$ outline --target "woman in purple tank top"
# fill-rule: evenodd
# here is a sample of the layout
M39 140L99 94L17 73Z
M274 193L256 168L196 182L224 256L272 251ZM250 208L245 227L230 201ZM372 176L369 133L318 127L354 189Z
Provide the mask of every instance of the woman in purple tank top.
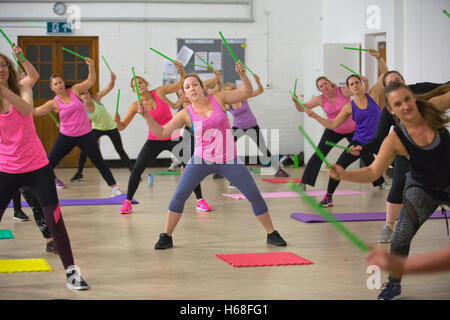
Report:
M366 88L363 84L359 76L352 74L347 78L346 83L355 99L345 105L333 121L322 118L311 110L305 111L309 116L315 119L326 128L332 130L338 127L349 118L352 117L356 125L355 133L352 140L349 145L364 145L370 141L374 136L376 131L378 120L380 116L380 109L373 99L373 97L378 95L372 87L367 95ZM338 164L345 168L355 161L360 157L366 165L370 165L374 160L373 154L369 151L365 150L365 152L361 152L358 157L344 150L337 162ZM336 189L339 184L339 180L330 179L328 184L327 193L319 204L324 207L329 207L333 206L332 197ZM382 175L377 180L373 182L374 187L379 185L380 189L384 188L385 182Z
M252 91L251 83L243 71L245 70L241 63L237 61L236 70L242 81L242 88L230 91L222 91L214 94L204 95L204 86L196 74L187 75L182 84L182 88L191 104L177 114L167 123L162 126L157 123L147 111L145 106L139 105L139 112L144 112L145 119L150 129L157 137L162 138L168 137L176 130L185 125L194 129L195 145L194 155L188 163L181 177L171 201L166 222L165 232L160 234L159 241L155 244L155 249L165 249L173 247L172 235L181 217L185 202L198 184L208 175L218 173L222 175L238 188L251 203L254 214L263 226L267 233L266 243L279 246L286 246L286 243L273 226L267 206L246 166L237 156L234 140L229 122L225 112L225 105L239 102L249 97Z
M256 144L263 156L262 163L266 166L270 166L271 152L267 147L264 138L260 132L260 128L254 115L251 110L250 106L247 99L234 104L227 105L225 109L233 114L233 125L232 130L236 141L241 137L245 135L251 138ZM258 76L254 74L254 78L257 84L258 89L252 91L252 93L249 98L255 97L263 93L264 89ZM279 167L279 161L273 161L272 165L275 170L275 176L280 177L289 177L289 174L280 168ZM224 90L236 90L236 84L229 82L224 85ZM234 187L231 184L230 187Z

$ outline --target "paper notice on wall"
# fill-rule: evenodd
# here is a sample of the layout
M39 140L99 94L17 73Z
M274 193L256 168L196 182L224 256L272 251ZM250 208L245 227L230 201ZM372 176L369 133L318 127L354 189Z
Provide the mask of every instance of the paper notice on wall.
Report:
M208 63L216 70L221 70L221 52L209 52L208 56Z
M164 64L164 71L163 71L166 76L169 75L178 73L177 72L177 71L174 64L173 63L169 61L165 61Z
M185 67L191 58L194 52L194 51L186 46L183 46L177 55L176 60L183 64Z
M202 67L197 67L200 66L205 66L205 63L197 56L200 56L203 60L207 61L207 53L205 52L196 52L194 63L195 64L199 66L195 66L195 70L198 71L203 71L208 70Z

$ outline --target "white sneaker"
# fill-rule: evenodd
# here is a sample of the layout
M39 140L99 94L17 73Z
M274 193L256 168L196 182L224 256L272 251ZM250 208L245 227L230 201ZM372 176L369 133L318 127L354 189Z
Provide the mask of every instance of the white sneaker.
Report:
M118 188L115 188L113 189L112 190L111 194L112 196L116 196L122 194L124 193Z
M382 229L379 235L377 242L382 243L386 243L391 242L392 236L394 231L389 228L388 225L385 224Z
M231 190L236 190L239 189L235 186L231 184L229 186L230 191Z

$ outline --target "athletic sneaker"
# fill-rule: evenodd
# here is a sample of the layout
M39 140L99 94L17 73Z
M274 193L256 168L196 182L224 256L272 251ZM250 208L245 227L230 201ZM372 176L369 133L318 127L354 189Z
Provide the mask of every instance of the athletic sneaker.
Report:
M270 244L278 246L287 246L287 244L285 241L276 230L271 233L272 234L267 234L267 244Z
M78 290L86 290L89 288L88 285L81 277L75 269L70 270L72 271L66 272L66 276L67 278L66 284L69 289Z
M238 188L230 183L229 185L229 189L232 190L238 190Z
M196 208L197 210L206 211L211 211L211 208L204 199L201 199L197 201L197 205Z
M121 208L120 211L121 214L125 214L132 213L132 206L131 201L127 200L126 199L123 203Z
M306 184L302 183L300 183L299 186L300 189L305 192L306 190Z
M61 189L66 188L66 186L62 181L57 178L55 178L55 183L56 187Z
M15 220L22 221L28 221L29 219L29 218L20 208L19 210L15 210L14 213L13 219Z
M81 181L83 178L83 177L82 173L78 172L77 171L73 177L72 177L70 181L73 182Z
M112 197L123 194L123 192L117 187L115 188L113 188L111 192L111 195Z
M49 241L51 242L47 242L46 247L46 251L50 253L58 254L55 244L53 240Z
M390 186L387 182L383 182L382 184L378 186L380 190L390 190L391 188L391 184Z
M387 224L385 224L382 229L379 235L377 242L382 243L386 243L391 242L391 239L393 234L393 230L391 230Z
M390 278L388 282L383 284L382 291L378 296L378 300L395 300L401 297L401 287L400 282L394 281L394 280Z
M289 177L289 174L282 169L280 168L275 174L276 177Z
M166 233L161 233L158 241L155 245L155 249L160 250L170 248L174 247L173 246L173 241L171 236L170 236Z
M332 196L325 195L323 199L322 198L322 202L321 200L319 204L321 207L332 207L333 205L333 203Z

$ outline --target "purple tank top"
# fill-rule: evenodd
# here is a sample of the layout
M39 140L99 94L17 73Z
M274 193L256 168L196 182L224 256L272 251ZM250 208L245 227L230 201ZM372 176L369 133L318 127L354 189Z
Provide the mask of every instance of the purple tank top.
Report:
M208 97L213 108L211 115L204 117L198 116L193 109L191 104L186 107L191 120L193 131L194 129L195 145L194 154L208 161L221 164L234 159L237 154L233 136L228 118L223 110L213 95L209 94Z
M234 120L233 121L233 127L239 128L242 129L248 129L256 126L257 125L257 121L250 108L248 101L247 102L246 100L242 102L241 107L237 109L233 109L231 105L229 110L233 115Z
M375 135L378 122L380 115L380 111L379 107L371 97L367 94L365 94L368 102L367 109L362 109L358 108L353 100L351 103L352 109L352 117L356 124L356 129L353 138L353 140L363 145L370 141Z
M322 107L326 114L328 120L333 121L347 103L351 102L351 99L346 97L341 94L339 87L336 87L336 92L337 96L334 104L333 104L327 99L325 95L321 94L322 102ZM345 122L338 127L332 130L337 133L342 134L346 134L355 131L355 122L349 117Z

